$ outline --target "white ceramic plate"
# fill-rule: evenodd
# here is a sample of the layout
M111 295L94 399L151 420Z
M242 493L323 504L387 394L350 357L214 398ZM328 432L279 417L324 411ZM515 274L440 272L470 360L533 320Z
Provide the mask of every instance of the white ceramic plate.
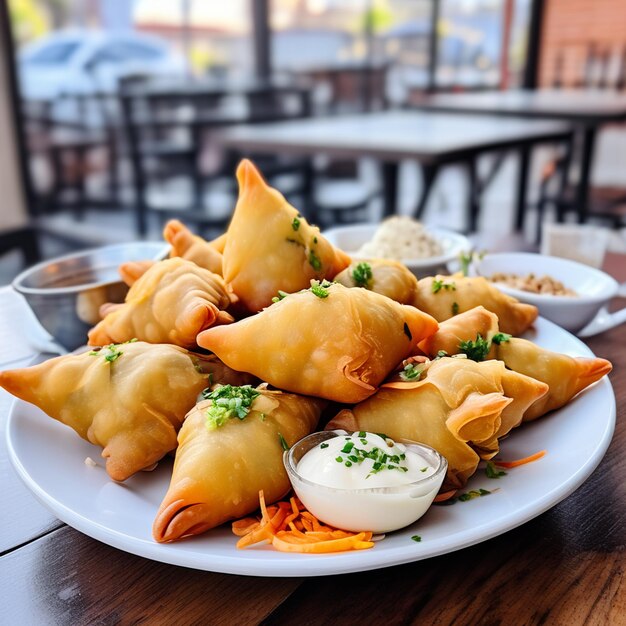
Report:
M489 496L448 506L435 506L414 525L389 535L372 549L358 552L328 555L307 555L280 553L267 546L238 551L235 547L236 539L227 526L175 544L161 545L151 539L151 524L169 483L170 461L162 462L154 472L140 474L121 484L109 481L97 448L83 441L65 426L49 418L38 409L20 401L15 402L9 416L7 435L9 456L17 472L41 502L62 520L87 535L125 551L158 561L209 571L260 576L308 576L346 573L374 569L423 559L457 550L491 538L524 523L552 507L579 487L600 462L611 440L615 422L615 399L610 382L606 378L581 394L566 407L533 423L525 425L503 442L500 459L516 459L544 449L549 453L539 461L511 470L499 480L488 479L480 469L466 488L499 489ZM548 321L539 318L536 329L526 336L547 348L574 355L591 355L589 349L575 337ZM83 462L87 456L97 460L99 467L90 467ZM423 538L419 544L410 539L415 533Z
M458 260L460 253L470 251L472 246L466 237L456 232L445 229L433 227L427 227L427 231L440 243L444 252L438 256L419 259L403 259L402 262L414 273L419 276L424 276L445 267L448 262ZM368 223L336 227L327 230L322 233L331 243L355 258L366 258L356 253L361 246L372 239L379 225Z

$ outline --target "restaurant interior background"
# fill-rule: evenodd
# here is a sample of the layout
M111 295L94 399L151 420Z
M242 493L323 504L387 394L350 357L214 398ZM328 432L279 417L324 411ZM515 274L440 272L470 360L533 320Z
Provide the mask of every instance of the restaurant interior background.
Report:
M626 4L618 0L235 0L219 3L194 0L9 0L0 4L0 189L0 284L9 282L26 264L75 249L139 238L159 239L163 222L175 216L208 237L223 231L236 201L234 166L241 153L220 145L220 133L234 125L414 108L427 94L529 88L593 90L618 92L626 87ZM337 162L320 154L311 159L272 154L253 155L268 179L299 209L309 194L321 227L349 221L377 221L383 212L381 163L371 157ZM625 249L626 149L623 124L604 126L594 152L590 198L591 214L600 205L602 214L596 221L612 229L611 247ZM477 228L495 238L514 232L514 192L519 155L512 150L482 155L477 164L485 179ZM424 222L464 231L468 183L465 169L453 163L438 174L421 217ZM523 237L531 246L535 240L538 202L564 157L559 146L533 148ZM414 210L425 181L419 164L409 161L401 163L397 212L411 214ZM554 221L558 214L549 206L542 219ZM575 163L567 174L576 179ZM573 219L567 212L558 218Z

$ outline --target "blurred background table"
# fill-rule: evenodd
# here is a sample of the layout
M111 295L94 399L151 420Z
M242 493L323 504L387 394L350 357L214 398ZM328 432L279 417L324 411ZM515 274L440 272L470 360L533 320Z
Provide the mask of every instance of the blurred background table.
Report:
M577 211L578 222L585 222L589 215L590 180L597 135L602 126L626 121L626 95L622 92L602 90L579 90L543 89L533 90L490 91L478 93L425 95L419 93L412 101L413 105L424 110L462 114L475 114L526 119L551 119L571 122L576 130L577 152L574 156L571 147L567 149L554 168L563 170L564 180L558 195L553 199L561 213L569 204ZM626 200L626 194L622 188L617 196L609 199L608 206L595 213L605 216L612 207L622 205ZM567 198L567 179L573 156L577 163L577 182ZM530 154L528 150L521 149L520 154L520 170L527 173ZM523 214L518 203L517 224L519 228L523 221ZM540 213L543 208L540 201Z
M421 165L423 178L422 191L414 212L415 218L421 216L439 169L444 165L454 163L461 164L466 168L469 182L467 198L467 229L471 232L475 230L480 206L480 194L489 182L477 180L476 161L479 155L489 152L525 148L541 143L556 143L568 141L571 133L569 125L556 122L490 118L415 111L390 111L281 122L271 124L238 126L222 133L219 139L222 144L244 155L253 155L258 152L276 152L300 155L312 155L320 153L333 157L357 159L364 156L371 156L383 162L384 209L386 216L396 212L398 194L397 187L399 162L403 160L413 160ZM525 188L526 179L519 186Z
M595 353L613 361L611 378L617 401L617 423L614 438L603 461L583 486L557 506L520 527L488 541L440 557L376 571L317 578L263 578L226 575L165 565L125 553L91 539L62 523L37 502L16 475L8 460L4 436L0 442L0 566L1 589L0 623L7 624L167 624L331 624L336 623L435 624L482 623L523 624L620 624L626 614L626 583L622 572L626 531L623 520L626 503L626 351L626 324L610 332L585 341ZM8 287L0 288L0 369L25 366L36 354L30 346L23 301ZM605 267L621 280L626 278L626 257L608 254ZM0 426L4 429L11 402L10 396L0 389ZM50 464L62 451L51 451Z

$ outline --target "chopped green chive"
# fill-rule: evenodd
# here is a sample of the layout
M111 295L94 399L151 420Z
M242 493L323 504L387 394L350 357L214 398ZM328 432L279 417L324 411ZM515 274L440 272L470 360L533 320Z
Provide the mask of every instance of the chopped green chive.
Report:
M128 341L117 344L112 343L106 346L101 347L91 351L89 353L90 356L103 356L105 361L109 363L112 363L124 353L120 350L120 346L131 343L139 341L135 338Z
M369 288L371 282L373 277L372 269L370 264L366 262L362 262L357 264L351 275L353 283L358 287Z
M511 339L512 335L505 333L496 333L492 338L492 342L496 344L497 345L499 345L504 342L508 342Z
M453 303L451 306L452 315L455 316L459 313L459 305L457 302L453 302Z
M494 463L490 461L491 462L487 462L485 470L486 476L491 479L498 479L503 476L507 475L506 471L498 470Z
M283 449L283 450L287 451L289 450L289 446L286 441L285 439L279 431L278 435L280 443Z
M291 225L293 230L297 232L300 226L300 221L299 216L295 217L294 217Z
M281 290L278 290L278 295L272 298L272 302L275 303L280 301L286 297L290 294Z
M254 389L249 385L241 386L224 385L212 391L208 388L203 391L202 395L204 399L212 400L211 406L206 410L207 419L206 426L211 430L224 425L231 418L236 418L243 420L248 414L251 408L252 403L261 393Z
M456 286L454 281L447 283L442 279L434 279L431 287L432 293L436 294L443 289L446 290L456 291Z
M421 536L417 535L414 535L410 538L414 541L417 542L421 542Z
M469 340L460 342L459 347L460 352L466 354L469 359L479 362L485 360L486 357L490 349L490 342L485 339L478 333L475 341Z
M310 290L313 294L319 298L323 299L328 297L329 293L328 288L333 284L325 279L321 282L316 280L312 280Z
M320 448L323 449L328 448L329 446L329 444L324 442L320 444Z
M423 370L423 365L419 366L413 363L408 363L404 368L402 372L400 372L400 378L405 381L419 381Z
M322 263L320 259L317 256L314 251L310 250L308 258L308 261L312 268L317 272L321 271L322 267Z

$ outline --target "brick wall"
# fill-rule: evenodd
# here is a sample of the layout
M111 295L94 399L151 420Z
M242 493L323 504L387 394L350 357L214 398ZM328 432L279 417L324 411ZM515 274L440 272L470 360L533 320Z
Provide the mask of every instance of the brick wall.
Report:
M589 52L590 46L595 46L596 52L594 58L598 59L593 65L592 78L596 81L605 67L608 82L614 82L619 74L622 58L626 51L626 0L545 0L546 12L543 26L541 59L539 81L541 86L552 86L557 73L556 66L560 57L562 66L561 75L565 86L576 86L584 79L586 62ZM600 59L607 59L606 64Z

